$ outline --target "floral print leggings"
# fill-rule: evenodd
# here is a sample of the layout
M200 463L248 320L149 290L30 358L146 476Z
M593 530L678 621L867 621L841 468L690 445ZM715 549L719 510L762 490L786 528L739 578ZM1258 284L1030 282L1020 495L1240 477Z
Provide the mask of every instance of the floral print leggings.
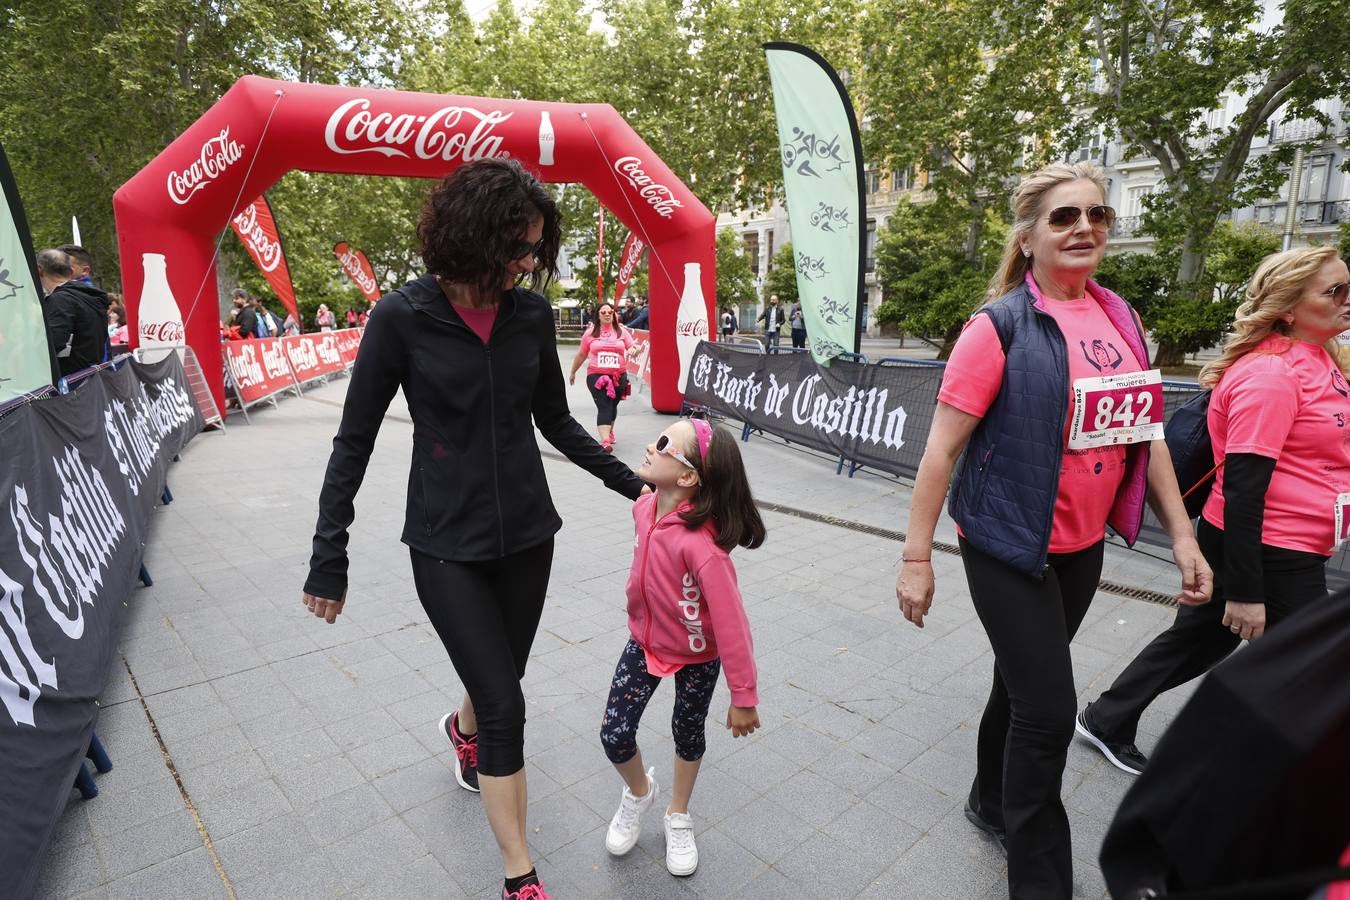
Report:
M627 763L637 752L636 736L640 719L656 688L662 679L649 673L646 665L644 649L630 637L617 664L601 728L601 742L608 759L615 764ZM705 751L705 721L721 667L719 658L708 662L685 665L675 673L676 695L671 727L677 754L681 759L692 762L701 759Z

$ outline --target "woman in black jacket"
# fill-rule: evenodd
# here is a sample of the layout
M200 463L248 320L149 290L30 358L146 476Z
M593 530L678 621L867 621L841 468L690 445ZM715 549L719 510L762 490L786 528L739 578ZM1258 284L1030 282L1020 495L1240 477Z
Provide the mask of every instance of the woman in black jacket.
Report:
M382 418L397 388L402 388L415 426L403 541L410 547L417 594L466 688L465 702L440 723L456 754L456 779L468 790L478 790L502 855L505 877L503 898L546 899L530 862L525 836L526 786L523 758L524 700L520 683L544 603L559 517L551 501L531 420L554 447L631 500L644 486L626 465L606 453L569 414L550 305L541 295L517 286L528 276L534 289L555 275L561 233L559 211L544 188L515 161L483 160L459 168L430 193L417 230L428 274L383 297L366 328L324 482L304 603L331 624L341 611L347 588L347 541L353 506Z

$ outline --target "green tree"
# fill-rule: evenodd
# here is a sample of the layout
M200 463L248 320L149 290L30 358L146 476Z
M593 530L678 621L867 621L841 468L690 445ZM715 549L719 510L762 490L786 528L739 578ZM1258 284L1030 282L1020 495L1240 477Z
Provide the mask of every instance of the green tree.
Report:
M1243 298L1247 284L1261 261L1281 248L1280 236L1252 221L1235 226L1226 220L1219 223L1211 237L1205 263L1206 280L1214 285L1214 299L1232 313Z
M797 276L794 256L791 243L782 244L773 254L770 271L766 275L764 288L765 296L777 295L783 305L790 308L799 298Z
M877 275L884 299L875 312L880 324L896 324L910 333L941 336L940 360L948 357L965 320L984 301L988 282L996 270L1008 228L992 210L986 212L978 250L978 264L970 265L964 247L969 228L963 210L936 201L918 204L902 200L877 238Z
M1099 78L1080 99L1089 126L1104 128L1124 139L1127 156L1150 156L1158 162L1166 190L1154 196L1145 213L1145 228L1164 247L1179 251L1172 309L1159 308L1156 321L1147 323L1160 338L1156 364L1178 363L1199 332L1185 321L1190 314L1207 313L1211 281L1204 278L1205 261L1219 218L1232 209L1275 194L1298 140L1319 141L1324 135L1293 133L1287 143L1278 123L1273 136L1277 145L1271 152L1252 158L1253 142L1270 134L1271 121L1312 120L1324 129L1333 123L1315 104L1324 98L1350 96L1350 21L1343 4L1332 0L1307 0L1282 6L1283 21L1273 27L1264 24L1262 3L1182 0L1155 3L1138 0L1116 4L1072 0L1060 8L1077 19L1082 51L1100 62ZM1235 102L1236 114L1227 125L1205 114L1222 109Z
M715 252L716 268L716 305L719 309L724 306L755 305L758 301L754 278L749 259L744 255L742 241L733 228L725 228L717 236Z
M960 211L965 232L959 246L969 270L979 270L988 210L1005 211L1015 175L1048 160L1052 136L1068 123L1071 113L1065 93L1079 73L1055 5L1014 0L871 0L862 25L865 92L869 127L863 132L868 159L896 170L911 166L927 173L928 187L942 204Z

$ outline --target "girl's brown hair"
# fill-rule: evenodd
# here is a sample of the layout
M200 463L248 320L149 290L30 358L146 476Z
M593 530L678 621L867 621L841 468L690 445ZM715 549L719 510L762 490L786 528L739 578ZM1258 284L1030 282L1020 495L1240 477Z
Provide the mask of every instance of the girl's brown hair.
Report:
M766 536L766 530L751 493L737 439L729 431L709 422L712 432L706 457L700 458L696 438L682 450L700 475L700 488L693 500L693 508L680 514L688 528L699 528L711 518L714 525L716 546L728 552L738 546L754 549L762 545Z

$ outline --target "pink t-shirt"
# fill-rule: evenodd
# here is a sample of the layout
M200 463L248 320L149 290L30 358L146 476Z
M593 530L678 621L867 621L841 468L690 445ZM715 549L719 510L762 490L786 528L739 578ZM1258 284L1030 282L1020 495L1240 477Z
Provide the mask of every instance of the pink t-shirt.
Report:
M1126 445L1117 445L1078 450L1067 449L1070 424L1074 413L1073 384L1077 379L1142 371L1142 367L1097 300L1091 296L1071 301L1044 300L1043 305L1062 331L1068 351L1070 389L1064 433L1063 454L1048 552L1067 553L1084 549L1104 538L1107 519L1125 471ZM1005 358L994 323L988 315L976 315L968 321L949 358L938 399L970 415L984 417L1002 387Z
M1350 494L1350 389L1338 367L1322 346L1272 335L1227 370L1211 396L1208 421L1216 462L1229 453L1250 453L1277 460L1266 496L1262 543L1271 546L1329 556L1350 524L1350 499L1341 499L1342 533L1336 534L1338 496ZM1203 511L1205 519L1220 529L1224 524L1223 468L1218 473Z
M625 357L626 351L633 346L634 341L630 331L625 328L620 335L616 335L613 329L602 327L599 338L595 337L588 327L582 338L581 349L588 357L587 374L615 374L624 370L626 366Z
M481 308L472 308L454 305L455 310L463 320L480 338L484 344L488 343L497 313L497 306L492 306Z

